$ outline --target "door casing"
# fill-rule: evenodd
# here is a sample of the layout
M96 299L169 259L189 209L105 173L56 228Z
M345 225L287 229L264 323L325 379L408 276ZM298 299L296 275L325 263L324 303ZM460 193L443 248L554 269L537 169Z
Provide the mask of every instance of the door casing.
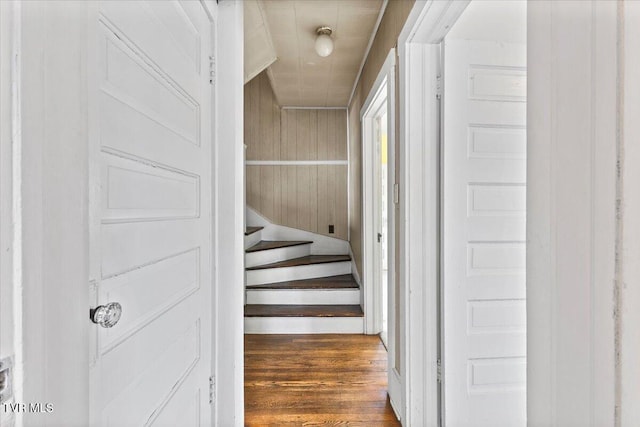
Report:
M396 334L399 318L398 302L395 297L397 288L395 259L396 245L396 222L394 193L395 183L395 141L396 113L395 79L396 49L391 49L360 111L362 129L363 197L362 206L377 206L381 203L387 203L388 227L387 245L388 249L388 299L388 384L391 403L399 418L403 417L404 398L401 385L401 374L396 367L398 352ZM382 318L379 270L380 247L376 237L379 230L380 216L376 209L363 209L363 245L364 250L363 267L365 334L379 334L382 329ZM374 141L374 117L385 102L387 109L387 162L388 166L387 177L387 200L381 202L377 189L380 185L376 181L377 156Z

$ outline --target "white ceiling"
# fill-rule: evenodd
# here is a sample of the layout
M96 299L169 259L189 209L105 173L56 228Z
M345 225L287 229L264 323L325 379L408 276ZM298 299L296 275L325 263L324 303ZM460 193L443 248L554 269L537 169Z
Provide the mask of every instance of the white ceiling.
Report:
M262 0L262 6L278 59L269 68L269 76L280 105L285 106L328 107L346 107L360 66L382 5L383 0ZM335 45L334 52L326 58L319 57L314 50L315 30L321 26L330 26L334 31L332 35Z
M244 0L243 4L244 14L244 82L246 83L253 78L276 60L276 54L269 31L261 1L255 0Z

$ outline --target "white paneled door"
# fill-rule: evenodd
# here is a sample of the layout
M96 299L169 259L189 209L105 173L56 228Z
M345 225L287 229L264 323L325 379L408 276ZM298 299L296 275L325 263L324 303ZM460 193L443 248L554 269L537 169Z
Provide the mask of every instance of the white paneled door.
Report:
M202 4L197 1L106 1L92 4L89 70L91 148L90 152L91 290L94 307L113 302L121 304L123 317L111 328L91 326L91 424L98 426L210 426L209 379L211 375L211 314L212 302L211 241L212 88L210 84L211 24Z
M446 40L444 50L443 226L443 358L444 418L446 427L517 427L526 425L526 331L525 269L526 161L526 46L518 44L453 40Z

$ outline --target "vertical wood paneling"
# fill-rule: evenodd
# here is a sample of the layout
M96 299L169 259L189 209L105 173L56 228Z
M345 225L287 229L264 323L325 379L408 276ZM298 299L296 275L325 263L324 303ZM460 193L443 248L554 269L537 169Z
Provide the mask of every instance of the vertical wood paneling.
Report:
M265 217L274 218L274 206L275 202L274 191L274 178L273 167L265 166L260 166L260 180L259 184L261 212Z
M279 106L274 102L272 109L272 118L274 125L272 126L273 136L273 147L274 145L273 154L273 159L277 160L281 159L281 111Z
M347 214L348 210L348 195L346 190L348 185L348 170L347 166L332 166L333 171L332 176L335 177L334 188L335 199L334 220L336 231L342 238L347 239L348 233L348 218Z
M283 193L282 184L282 170L281 166L273 166L274 172L274 197L275 201L274 206L274 212L273 221L278 224L283 224L282 215L282 191Z
M362 198L361 159L362 154L361 149L362 145L359 113L368 94L391 48L396 47L398 36L416 0L394 0L389 1L381 22L368 55L360 78L349 107L349 151L350 171L349 196L350 222L349 226L351 234L350 239L355 261L358 271L362 271L363 254L361 245L362 235L362 209L361 202ZM396 157L396 170L399 170L398 157ZM400 135L396 132L396 138ZM400 361L399 356L395 360Z
M291 166L283 166L281 170L282 205L282 224L288 226L295 228L298 228L297 202L297 180L295 167Z
M268 80L263 78L259 80L259 90L260 96L258 97L259 107L259 112L258 116L259 120L259 133L260 143L256 144L258 148L258 159L270 160L273 159L273 128L276 124L271 116L273 100L271 90Z
M328 159L328 136L327 132L328 126L328 112L332 110L318 110L317 113L317 159Z
M294 110L287 110L282 113L287 116L288 120L287 127L286 147L283 156L283 160L297 160L297 149L296 145L297 135L297 131L298 111Z
M255 143L260 139L260 113L259 109L260 103L260 96L250 96L249 98L250 106L249 104L250 114L250 129L249 140L245 139L245 143L248 147L247 150L251 157L246 157L249 159L253 159L260 158L260 144ZM256 81L252 88L254 92L260 93L260 88L259 81Z
M327 153L327 159L332 160L336 160L336 143L337 139L336 130L336 123L337 117L336 110L328 110L327 127L327 138L328 142Z
M343 110L335 110L337 115L336 120L336 133L335 160L348 158L347 150L348 152L348 146L347 141L348 137L347 130L347 122L346 118L347 112Z
M259 182L260 166L246 166L246 177L247 195L246 193L247 204L251 206L255 209L261 211Z
M309 140L310 136L309 121L309 110L298 110L296 113L296 138L295 142L296 150L295 160L308 160L309 156Z
M346 239L348 235L347 166L284 165L280 166L247 166L247 204L275 223L327 235L329 223L335 225L335 233L329 236ZM245 142L247 146L247 160L347 160L347 110L299 110L291 109L281 110L277 103L266 74L262 73L245 85Z
M309 110L309 136L308 154L308 159L313 160L317 160L317 149L318 133L317 114L317 110Z
M318 165L318 174L317 187L318 195L317 218L317 232L320 234L328 235L328 224L330 224L329 207L327 201L328 182L329 172L329 166L323 165Z

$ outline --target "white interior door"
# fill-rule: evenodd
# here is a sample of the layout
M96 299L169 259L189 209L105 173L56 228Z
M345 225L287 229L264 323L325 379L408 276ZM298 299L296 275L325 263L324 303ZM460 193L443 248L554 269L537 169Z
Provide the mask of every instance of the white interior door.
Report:
M526 334L525 267L526 163L526 46L522 44L453 40L445 40L444 50L443 235L443 330L444 419L446 427L513 427L526 425Z
M92 5L89 71L91 152L90 166L91 290L96 306L116 301L122 305L122 318L113 328L91 327L91 423L97 426L191 426L210 425L209 380L211 373L211 309L212 305L211 242L211 122L211 87L209 80L211 25L202 3L195 1L107 1Z

